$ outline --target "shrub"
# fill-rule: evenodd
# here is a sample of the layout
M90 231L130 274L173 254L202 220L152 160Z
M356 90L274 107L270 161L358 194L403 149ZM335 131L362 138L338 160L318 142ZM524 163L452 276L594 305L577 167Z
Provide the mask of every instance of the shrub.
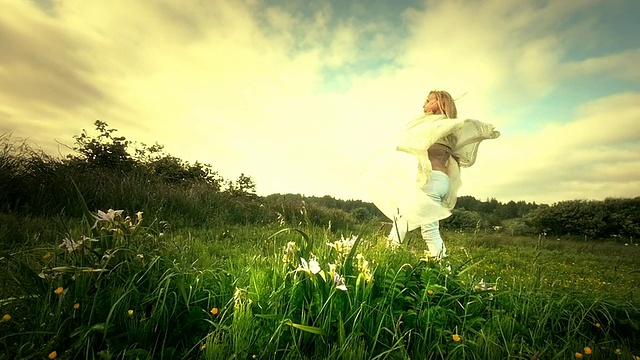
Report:
M483 228L484 224L482 217L478 212L472 211L460 210L454 209L451 216L441 222L443 228L447 229L456 230L463 230L465 231Z

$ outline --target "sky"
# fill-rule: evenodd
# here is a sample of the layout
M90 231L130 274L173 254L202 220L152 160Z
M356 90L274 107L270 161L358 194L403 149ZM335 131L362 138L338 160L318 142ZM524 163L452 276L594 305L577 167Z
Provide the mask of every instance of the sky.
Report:
M431 89L448 90L456 100L459 116L493 124L502 136L481 143L476 164L463 170L460 194L506 202L511 200L551 204L566 200L640 196L640 26L635 19L640 12L639 0L524 1L408 0L299 1L267 0L168 1L0 0L0 134L9 134L53 155L63 156L83 129L94 135L94 120L101 120L129 140L148 144L161 143L169 154L187 161L206 163L226 179L234 180L244 173L254 179L258 195L289 193L369 201L363 186L362 169L377 149L411 120L421 114L424 100Z

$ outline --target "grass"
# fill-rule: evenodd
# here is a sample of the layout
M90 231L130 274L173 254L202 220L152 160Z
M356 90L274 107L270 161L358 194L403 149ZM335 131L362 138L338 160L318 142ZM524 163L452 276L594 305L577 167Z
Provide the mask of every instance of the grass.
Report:
M450 255L443 263L424 259L424 245L416 233L410 235L408 244L392 251L384 238L384 228L364 226L356 233L339 234L307 223L295 228L283 228L274 223L260 226L235 225L173 230L165 223L130 214L103 214L93 229L96 214L85 214L84 220L27 218L5 213L0 227L1 243L10 244L0 255L0 315L6 315L0 323L0 358L203 359L405 359L409 358L458 359L566 359L580 356L596 359L632 359L640 354L638 291L640 278L637 261L640 249L634 245L520 237L495 232L443 233ZM67 247L59 246L66 237Z
M482 259L475 274L482 277L489 282L499 282L509 288L518 288L526 285L533 288L570 290L591 298L601 296L620 302L630 301L636 304L640 302L640 265L636 262L640 255L640 246L603 241L585 241L555 238L551 239L541 236L537 238L515 237L503 234L489 233L476 234L472 236L453 233L447 233L453 258L464 258L471 255L474 259Z

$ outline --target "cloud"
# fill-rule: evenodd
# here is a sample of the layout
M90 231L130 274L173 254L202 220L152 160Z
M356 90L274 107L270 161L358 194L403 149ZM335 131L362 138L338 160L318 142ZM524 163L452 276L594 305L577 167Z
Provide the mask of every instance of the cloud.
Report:
M640 49L631 49L622 52L603 56L594 57L578 61L571 62L566 64L565 68L571 77L588 76L615 78L627 81L640 82L640 69L637 65L640 61Z
M512 3L501 1L473 2L426 1L421 8L406 8L399 24L380 16L371 21L362 6L345 13L327 3L265 3L254 1L174 2L169 1L89 3L57 2L45 12L30 2L0 2L14 11L0 13L0 131L10 130L22 137L28 136L52 153L58 151L53 139L68 143L83 128L91 129L94 120L101 119L131 140L164 144L167 151L185 160L211 163L225 178L244 173L255 177L260 193L293 192L349 198L359 197L359 167L387 137L420 112L424 98L431 87L445 88L458 98L460 115L490 121L501 129L516 130L519 119L527 119L530 103L558 90L566 81L595 73L610 78L637 78L637 70L628 70L638 51L567 60L570 47L593 34L575 29L589 29L597 15L565 21L576 13L586 14L597 2ZM503 138L483 144L478 163L465 174L463 189L490 196L543 198L534 187L546 181L540 176L560 150L553 148L534 151L519 148L531 138L539 141L560 131L567 135L597 127L603 145L621 136L618 130L601 129L589 113L606 104L593 101L578 118L574 128L560 124L536 134L503 133ZM505 174L500 181L486 177L504 164L492 158L517 162L521 157L512 149L522 150L529 161L527 181L517 174ZM602 100L618 101L619 121L629 121L630 102L622 96ZM596 138L571 136L558 142L587 147ZM605 166L591 176L611 174L610 168Z
M640 93L624 93L594 100L580 107L576 119L564 124L550 124L535 133L504 134L501 138L483 145L482 159L478 163L482 168L482 172L469 169L464 178L471 179L468 189L472 193L487 194L501 194L500 200L518 199L551 203L559 200L582 199L603 199L607 197L632 197L640 187L640 141L640 131L637 126L637 120L640 116Z
M86 40L80 35L74 34L65 27L61 27L46 14L29 8L27 1L12 5L13 10L4 12L0 16L0 82L1 86L0 97L0 109L4 121L12 122L19 121L46 127L46 130L52 130L51 122L65 111L75 111L106 100L107 95L98 84L85 76L95 70L93 64L83 59L82 49Z
M424 9L407 11L406 17L411 36L407 39L406 54L401 56L405 70L413 72L413 79L420 79L426 86L450 89L453 94L465 94L463 111L475 117L497 114L500 122L507 122L516 117L506 115L517 109L525 109L537 100L565 90L578 80L587 85L596 79L602 80L623 81L629 84L638 83L638 54L637 48L606 54L599 50L612 41L601 34L610 33L610 25L605 22L603 4L596 1L532 3L495 1L474 2L454 1L426 1Z

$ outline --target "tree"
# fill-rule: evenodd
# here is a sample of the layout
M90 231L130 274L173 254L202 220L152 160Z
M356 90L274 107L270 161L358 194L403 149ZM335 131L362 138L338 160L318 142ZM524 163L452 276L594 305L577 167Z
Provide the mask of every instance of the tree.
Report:
M448 229L461 230L472 230L483 227L483 219L481 215L477 212L473 211L461 210L454 209L452 212L452 216L441 221L444 228Z
M129 170L134 166L135 162L128 152L130 142L123 136L118 137L111 135L118 130L107 128L107 123L99 120L94 121L96 129L100 134L96 137L90 137L84 129L82 134L73 136L75 143L73 150L80 154L76 156L69 155L68 158L72 160L79 160L91 166L120 170Z
M256 185L254 181L251 177L241 173L237 180L234 182L229 181L227 190L231 195L235 196L239 196L253 198L257 197L256 192Z

